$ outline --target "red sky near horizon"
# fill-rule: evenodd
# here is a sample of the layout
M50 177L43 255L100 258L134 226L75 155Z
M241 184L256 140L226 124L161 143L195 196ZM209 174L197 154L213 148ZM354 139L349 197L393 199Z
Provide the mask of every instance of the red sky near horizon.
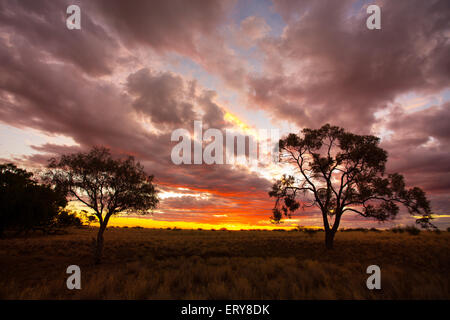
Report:
M429 196L438 227L450 226L450 2L445 0L361 1L238 0L234 1L121 1L117 0L81 1L22 1L0 0L0 162L12 162L29 169L39 169L53 156L88 149L95 145L105 145L115 154L132 154L142 163L149 174L154 174L161 193L161 203L154 215L143 220L127 220L149 226L256 228L281 227L271 225L269 220L273 204L267 193L273 182L283 171L274 165L253 168L231 165L174 165L169 154L176 143L171 141L171 132L180 127L192 132L194 120L201 120L205 128L230 129L245 131L253 129L278 129L284 134L329 123L359 134L373 134L382 137L381 146L389 152L387 171L403 173L408 185L422 187ZM386 227L397 224L412 224L414 219L403 213L396 221L382 225L355 215L343 216L342 227ZM299 213L283 225L321 226L321 219L316 209ZM368 30L366 26L366 6L377 3L381 8L381 30ZM66 9L72 3L81 8L81 30L68 30L66 26Z

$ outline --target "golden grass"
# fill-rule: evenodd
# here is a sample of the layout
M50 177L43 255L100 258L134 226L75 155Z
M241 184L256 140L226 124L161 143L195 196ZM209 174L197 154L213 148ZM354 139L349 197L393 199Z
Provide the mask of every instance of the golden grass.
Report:
M450 299L449 269L450 265L449 248L450 233L422 232L416 236L385 231L381 232L341 232L336 235L335 249L331 252L324 250L323 233L309 234L302 232L174 230L109 228L105 234L105 258L101 265L92 264L93 239L97 230L93 228L71 229L67 235L45 236L35 235L31 237L0 240L0 298L5 299ZM80 265L82 275L82 290L68 290L66 286L66 267L72 264ZM382 289L375 291L368 290L365 283L367 278L366 267L372 264L380 265L382 274Z

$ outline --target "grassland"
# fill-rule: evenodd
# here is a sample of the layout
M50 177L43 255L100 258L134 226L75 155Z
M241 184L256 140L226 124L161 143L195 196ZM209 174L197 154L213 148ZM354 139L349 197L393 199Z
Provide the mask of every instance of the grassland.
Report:
M105 234L105 255L102 265L92 264L93 240L97 231L94 227L79 229L69 229L67 234L50 236L36 235L20 238L0 240L0 299L7 299L450 299L450 257L449 252L450 232L422 232L416 236L408 233L351 231L337 233L334 251L324 250L323 232L236 231L176 230L121 228L109 228ZM380 266L382 274L382 290L369 291L366 286L366 267L372 264ZM66 286L66 267L72 264L80 265L82 275L82 290L68 290Z

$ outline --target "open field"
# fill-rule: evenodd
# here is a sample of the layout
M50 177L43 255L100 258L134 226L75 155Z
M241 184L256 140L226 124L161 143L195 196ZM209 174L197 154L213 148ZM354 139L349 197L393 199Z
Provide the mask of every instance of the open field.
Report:
M336 236L335 249L331 252L325 251L322 232L308 234L304 232L173 230L122 228L109 228L105 234L104 262L100 266L92 263L93 241L97 228L68 229L68 234L48 236L36 235L25 238L8 239L0 240L0 298L5 299L350 299L450 299L450 257L449 252L450 232L422 232L418 235L386 231L380 232L339 232ZM82 290L68 290L66 286L66 267L72 264L81 266ZM366 289L366 267L373 264L380 266L382 289L373 291Z

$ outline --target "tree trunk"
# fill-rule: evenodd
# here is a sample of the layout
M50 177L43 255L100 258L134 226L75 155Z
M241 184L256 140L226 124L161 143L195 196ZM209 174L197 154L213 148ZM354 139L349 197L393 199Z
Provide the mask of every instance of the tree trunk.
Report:
M95 258L95 262L96 264L100 264L102 259L103 247L104 238L103 240L103 234L106 228L106 226L105 225L101 225L98 232L96 245Z
M335 232L334 230L326 230L325 233L325 244L327 249L329 250L333 249L333 244L334 240Z

